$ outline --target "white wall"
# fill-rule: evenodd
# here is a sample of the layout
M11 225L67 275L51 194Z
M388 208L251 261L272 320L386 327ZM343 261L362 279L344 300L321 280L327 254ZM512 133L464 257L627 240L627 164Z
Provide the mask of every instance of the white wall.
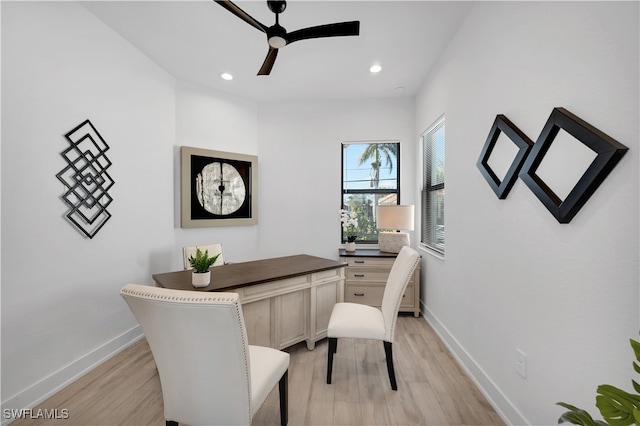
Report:
M99 22L79 4L68 2L2 2L2 362L2 408L22 408L120 348L141 332L118 294L120 287L129 282L150 283L150 274L167 261L160 255L173 246L172 185L175 95L174 79ZM63 135L86 119L90 119L110 147L106 154L113 164L108 171L115 183L109 192L115 201L107 208L113 216L93 239L89 240L64 219L67 209L61 198L64 188L55 175L67 165L60 153L69 146Z
M219 240L231 261L303 252L336 258L339 243L340 145L342 141L396 139L402 141L402 202L419 204L418 135L444 112L447 118L447 260L423 255L423 303L428 317L508 419L514 423L553 424L562 410L553 403L561 400L592 408L596 385L606 382L629 388L632 356L627 339L638 333L638 178L638 3L478 3L428 79L415 102L399 99L256 103L177 82L75 2L2 2L2 407L11 409L28 406L140 334L117 291L125 282L151 283L151 274L181 267L179 246ZM629 152L571 223L560 226L520 180L505 201L497 199L474 165L496 114L505 114L534 140L555 105L566 108L631 148ZM179 228L179 148L183 145L259 155L259 225L247 227L186 229ZM62 187L54 176L66 165L59 153L66 147L65 132L89 117L109 144L114 180L112 218L92 241L85 238L63 219ZM528 356L528 376L524 380L515 374L515 347ZM24 255L35 249L45 254L34 262Z
M633 353L627 340L638 337L639 323L639 239L638 108L639 86L638 2L478 2L426 81L416 101L416 134L423 131L442 114L446 114L446 260L423 256L423 301L427 316L512 424L554 424L564 410L554 404L560 400L581 406L601 418L594 404L597 384L608 383L631 390ZM570 224L559 224L522 181L518 180L506 200L498 200L475 165L496 114L504 114L535 142L553 108L562 106L629 147L629 151ZM516 347L527 355L527 376L525 380L515 372Z
M397 140L401 143L401 202L408 204L415 204L415 166L414 162L417 146L415 142L413 114L413 101L409 99L380 99L376 100L348 100L264 103L260 105L259 122L259 157L261 165L261 197L259 237L260 257L268 257L302 253L337 259L340 236L339 210L341 206L341 143L349 141L366 141Z
M261 207L266 201L261 196L260 181L258 191L258 225L246 226L180 229L180 161L179 146L185 146L252 155L258 155L258 132L257 103L185 83L178 83L176 98L176 132L174 172L174 195L176 239L176 247L216 243L222 243L225 262L237 262L255 259L258 251L258 229L261 224ZM183 264L180 252L175 250L173 268L181 268ZM261 168L263 161L258 156L258 166L259 180L262 173Z
M228 262L302 252L336 258L339 244L340 163L341 141L395 139L402 143L403 181L403 202L413 202L415 141L412 100L400 99L369 101L309 102L261 106L254 102L176 81L75 2L2 2L2 408L23 408L32 406L139 336L141 332L117 292L127 282L150 283L152 274L181 268L180 246L221 241ZM186 146L259 155L259 221L257 226L181 229L179 220L179 146ZM114 199L108 210L114 215L91 241L64 220L66 209L60 198L64 187L54 176L66 165L60 154L67 146L64 134L89 117L110 146L108 156L114 165L108 170L116 183L110 192ZM34 261L24 255L35 249L39 258Z

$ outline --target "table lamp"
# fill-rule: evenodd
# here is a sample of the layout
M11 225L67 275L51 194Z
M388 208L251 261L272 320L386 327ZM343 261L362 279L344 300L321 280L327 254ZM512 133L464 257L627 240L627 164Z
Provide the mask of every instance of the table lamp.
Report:
M412 231L414 228L414 205L379 205L377 213L377 229L397 230L398 232L379 232L378 242L380 251L395 253L399 253L403 246L410 245L410 240L409 233L399 231L404 230L408 230Z

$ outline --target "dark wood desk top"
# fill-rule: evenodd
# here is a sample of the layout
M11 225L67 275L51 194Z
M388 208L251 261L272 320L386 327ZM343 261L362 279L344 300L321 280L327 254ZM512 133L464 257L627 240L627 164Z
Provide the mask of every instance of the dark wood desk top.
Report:
M187 290L212 291L230 291L234 289L293 277L326 270L336 269L347 265L343 262L304 254L237 263L227 264L210 268L211 274L211 284L203 288L194 288L191 282L192 270L186 270L156 274L152 276L157 285L164 288Z
M398 253L383 252L378 249L357 249L354 251L347 251L342 248L339 251L339 256L346 257L368 257L391 258L396 258L398 255Z

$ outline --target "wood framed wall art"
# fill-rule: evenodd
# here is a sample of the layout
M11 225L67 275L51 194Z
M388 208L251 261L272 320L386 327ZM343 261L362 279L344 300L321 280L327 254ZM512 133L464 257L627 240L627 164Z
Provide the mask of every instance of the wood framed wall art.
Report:
M181 226L185 228L253 225L257 224L258 162L256 156L197 148L181 146Z
M480 156L476 165L500 200L505 199L517 179L523 164L533 144L533 142L516 126L504 115L497 115L484 145ZM496 174L489 164L490 158L500 134L504 134L517 146L517 151L502 181Z
M606 178L627 151L627 147L565 109L560 107L554 108L524 164L519 176L556 219L560 223L569 223ZM595 158L584 172L567 196L561 199L537 173L539 166L560 131L567 133L590 149L595 153ZM569 157L566 161L572 161Z

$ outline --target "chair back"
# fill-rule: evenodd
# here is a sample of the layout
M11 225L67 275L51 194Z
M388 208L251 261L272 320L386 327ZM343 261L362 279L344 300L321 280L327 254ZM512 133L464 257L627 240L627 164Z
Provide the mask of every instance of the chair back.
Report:
M218 257L212 266L219 266L224 265L224 261L222 251L222 246L219 242L214 244L195 246L189 246L183 247L183 256L184 268L185 270L192 269L189 260L191 256L195 256L198 247L204 254L204 250L208 251L208 255L211 257L219 253Z
M158 369L163 394L165 419L191 425L220 425L250 424L252 416L248 341L238 293L204 292L174 290L133 284L129 284L122 288L120 293L127 303L141 327L150 347Z
M393 342L396 320L403 295L420 259L419 253L408 246L403 246L392 266L385 288L383 296L381 309L383 314L385 325L386 341Z

